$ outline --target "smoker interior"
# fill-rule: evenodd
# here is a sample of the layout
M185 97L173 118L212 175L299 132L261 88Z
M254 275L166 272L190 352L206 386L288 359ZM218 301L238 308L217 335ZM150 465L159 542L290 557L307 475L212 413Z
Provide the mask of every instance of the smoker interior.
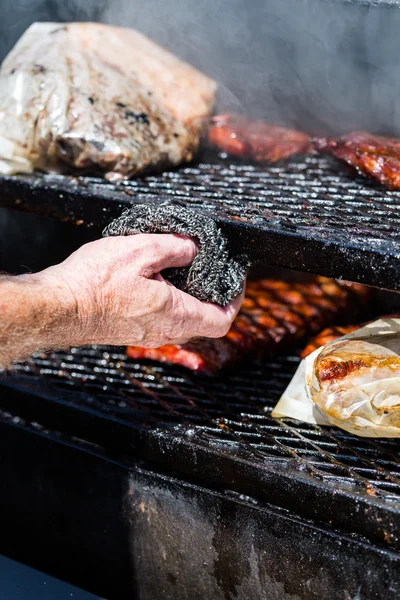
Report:
M8 485L3 502L3 552L111 598L123 598L135 588L134 597L153 598L163 589L165 598L210 597L226 597L287 598L289 589L300 598L353 598L362 589L362 598L395 597L399 586L400 516L400 478L399 441L361 439L339 430L272 418L270 411L295 372L299 352L248 363L214 378L201 377L180 368L127 360L123 349L95 347L40 355L16 366L1 382L0 415L9 443L11 461L0 464L1 472ZM96 178L36 174L1 178L1 205L87 227L88 234L95 238L103 226L134 202L178 202L214 216L239 248L245 248L258 264L259 274L269 273L265 264L290 267L399 290L398 194L366 183L329 158L312 156L273 166L255 166L205 154L191 166L114 185ZM152 530L135 531L143 513L136 508L156 502L167 492L187 512L194 502L206 502L210 508L198 518L202 528L218 528L209 515L223 502L219 523L225 522L222 548L202 549L203 563L194 565L191 549L198 542L188 538L196 520L193 516L163 539L160 532L171 518L169 505ZM245 592L230 580L239 572L247 572L248 548L243 539L260 518L262 512L261 531L254 569L265 574L257 589L253 570L252 587ZM57 468L49 471L46 456L39 453L32 434L51 440L52 452L63 464L61 480ZM99 454L99 467L75 478L70 463L86 464L86 454ZM150 564L159 560L158 580L143 562L145 555ZM35 551L36 537L46 539L48 552ZM212 577L208 565L216 560L210 549L222 557ZM138 499L121 513L121 508L132 496L132 485ZM297 557L303 551L305 564L298 574ZM275 541L261 537L271 535L274 521L278 529ZM367 576L359 569L362 552L364 564L370 565ZM284 588L271 588L271 572ZM21 446L32 462L24 468ZM144 484L137 468L150 472ZM120 562L110 565L109 554L120 556ZM235 561L225 547L237 547ZM115 576L126 583L109 587ZM321 566L321 548L330 549ZM171 549L168 570L163 556ZM286 572L277 555L285 555ZM243 514L240 520L236 517L239 503ZM101 531L110 533L100 544ZM88 505L98 507L90 515ZM168 572L180 572L167 580ZM106 496L105 508L98 504Z
M270 501L276 490L265 489L262 480L266 466L279 478L291 478L290 495L281 501L289 508L348 532L356 533L384 545L399 549L400 503L400 475L399 442L395 440L375 440L360 438L334 428L324 428L295 421L273 419L270 415L273 406L290 380L298 363L296 356L281 356L266 362L253 362L217 378L200 377L185 370L144 361L136 362L127 359L122 351L111 348L94 347L36 356L26 363L17 365L3 383L43 398L29 406L22 395L20 405L24 411L32 410L25 418L35 419L43 427L59 428L93 443L117 446L126 451L126 442L136 456L224 489L233 484L233 491ZM326 512L326 504L308 506L304 493L330 497L334 508L337 495L359 511L367 510L375 519L354 518L337 510ZM230 482L231 473L223 470L225 461L236 466L240 473L243 460L250 463L255 472L249 473L245 468L242 476ZM3 409L18 414L19 402L2 400ZM186 462L185 448L192 449L199 457ZM212 462L208 467L201 462L207 455ZM112 423L111 431L107 432L107 422Z
M1 382L0 418L8 443L9 459L0 465L8 489L3 498L3 552L83 586L111 598L123 598L135 588L133 597L152 598L161 589L174 600L202 593L204 597L232 597L232 588L238 597L285 599L289 589L300 598L351 598L362 589L364 598L395 597L399 582L400 520L400 466L398 441L359 438L334 428L323 428L289 420L272 419L270 412L298 366L298 352L248 363L214 378L201 377L178 367L128 360L123 349L94 347L36 356L14 367ZM210 156L203 156L191 166L114 185L96 178L36 174L1 178L2 205L88 227L91 237L132 202L178 202L213 215L238 247L247 249L263 274L267 273L265 264L283 266L399 289L397 192L387 192L348 173L333 160L312 156L267 168ZM190 545L185 553L182 549L195 520L189 519L160 544L160 532L171 517L170 506L152 529L125 539L143 516L137 509L149 500L162 502L158 478L163 477L163 491L186 507L206 498L210 508L198 519L204 529L221 502L228 507L219 521L233 538L223 537L220 565L208 581L209 550L203 549L204 564L194 564ZM265 575L257 590L253 571L251 590L241 591L230 581L237 571L246 572L249 549L242 539L257 522L256 509L263 513L257 557L257 569ZM62 460L63 468L51 470L32 435L51 440L51 452ZM75 477L70 464L86 464L88 455L99 454L97 469ZM137 503L119 514L132 488L121 473L128 473L135 480ZM150 563L161 559L156 578L143 562L145 554ZM39 537L47 540L47 551L36 552L35 541ZM305 564L292 582L299 554L303 551ZM359 568L362 554L370 567L367 576ZM24 467L20 448L32 459L29 469ZM318 589L315 573L316 564L324 573ZM320 566L322 547L330 549L324 565ZM273 531L273 521L278 529L275 542L265 538ZM284 588L271 588L271 572ZM163 558L169 547L171 551L169 572ZM102 532L108 531L113 540L99 541ZM150 471L145 484L137 469ZM110 554L119 556L121 562L109 565ZM237 549L234 562L228 549L233 543ZM126 582L120 586L111 585L115 576ZM235 518L238 502L243 513L240 521ZM280 564L278 554L285 555L286 571ZM165 579L175 569L180 575ZM98 507L89 515L88 504ZM97 505L106 496L105 507Z
M353 536L346 536L321 528L319 523L297 517L294 513L229 490L219 491L181 479L176 473L163 473L140 461L122 460L112 449L90 444L74 437L44 429L36 422L30 423L4 413L0 415L0 466L3 479L7 484L2 488L0 518L1 542L9 555L111 600L164 598L168 600L246 598L269 600L318 599L346 600L352 598L395 600L398 596L399 580L399 556L393 552L375 547Z
M237 568L246 570L241 538L257 521L254 509L266 510L278 529L279 544L286 544L285 569L276 555L266 558L272 547L262 540L256 557L270 578L272 570L287 586L301 552L307 565L299 575L293 590L300 598L317 598L329 592L331 598L346 598L347 585L363 591L362 598L395 597L400 584L398 567L400 543L400 476L399 441L358 438L335 428L324 428L294 421L272 419L271 409L292 376L299 361L297 353L249 363L217 377L200 377L182 368L165 366L147 361L135 362L127 359L122 348L90 347L36 356L14 368L2 382L0 422L9 430L16 427L25 434L14 447L12 433L6 431L9 456L6 467L2 464L3 478L8 468L7 489L2 502L8 508L2 550L31 563L33 545L37 535L48 541L47 552L35 555L36 565L99 593L100 582L111 598L127 597L118 593L118 585L110 591L107 578L113 571L105 552L115 552L122 562L115 566L115 573L143 588L149 569L133 569L142 556L134 545L133 558L123 552L121 524L113 524L121 504L134 493L114 489L114 475L108 474L108 463L97 468L102 487L109 485L106 507L99 508L99 516L76 516L99 503L93 496L97 484L91 482L92 474L67 473L76 462L71 444L90 454L99 454L131 472L140 467L151 471L150 481L145 484L145 502L134 484L137 501L122 518L132 524L142 517L141 502L160 503L164 493L181 507L176 481L190 491L190 507L206 494L212 515L221 497L232 507L239 502L244 513L240 524L231 514L224 528L237 536L240 557L232 564L225 537L220 567L229 579ZM202 588L192 578L207 576L199 564L190 572L191 550L180 547L194 523L186 516L180 530L164 541L160 522L145 540L131 542L156 554L173 547L186 558L170 558L170 568L179 570L183 588L178 591L174 586L164 597L186 598L191 588L195 595ZM68 467L58 462L58 448L52 460L41 455L31 467L9 467L28 447L29 430L52 440L57 447L63 447ZM54 549L62 544L76 544L77 537L82 538L85 568L77 566L64 548L62 562ZM314 582L307 590L306 580L313 580L322 545L333 561L321 580L318 593ZM268 577L260 588L250 588L254 598L289 598L284 589L268 592ZM71 523L73 534L60 534L53 512L61 511L64 524ZM116 539L96 549L104 517L106 530ZM363 564L375 563L366 577L359 564L364 552ZM32 482L26 493L19 493L26 478ZM96 573L104 567L105 579L90 572L96 562ZM11 538L22 536L24 543L16 548ZM163 493L152 478L163 477ZM150 591L141 592L139 598L151 598ZM270 522L264 534L269 535L274 528ZM312 527L312 545L307 541ZM36 446L27 452L35 456ZM203 527L208 517L202 516ZM331 577L339 578L333 585Z
M400 290L399 256L400 192L388 191L355 175L333 159L320 156L303 157L273 166L258 166L222 158L209 151L204 151L191 166L112 185L101 178L38 174L0 177L0 205L56 218L96 229L103 227L133 203L177 202L213 216L230 236L233 245L248 252L253 261L357 281L389 290Z
M212 380L200 379L183 370L127 360L120 349L90 348L35 357L3 378L0 388L0 471L3 482L0 517L2 550L89 588L106 597L181 600L189 598L337 599L399 598L399 443L392 440L366 440L338 430L271 419L270 409L296 369L297 354L251 364ZM398 206L400 197L357 178L329 159L312 157L265 169L236 163L205 160L188 168L115 186L94 178L70 178L38 175L1 178L0 204L99 229L131 202L177 200L215 215L240 246L246 245L256 260L399 290ZM180 3L180 11L160 2L161 19L149 18L146 3L121 12L122 1L113 3L112 18L166 40L173 51L182 50L174 20L186 5L190 19L177 21L185 35L183 56L200 68L209 67L241 103L265 119L271 114L296 127L319 131L372 127L389 135L399 131L396 51L398 30L398 0L292 1L241 3L218 4L212 1L203 21L192 16L196 3ZM108 2L88 3L78 11L75 4L50 0L23 6L18 1L3 14L0 44L3 55L32 20L101 20ZM220 36L225 61L213 60L218 54L206 38L211 28L211 41ZM268 87L258 89L258 106L253 83L259 79ZM29 246L29 229L17 241ZM235 31L235 44L220 33ZM241 21L244 35L235 27Z

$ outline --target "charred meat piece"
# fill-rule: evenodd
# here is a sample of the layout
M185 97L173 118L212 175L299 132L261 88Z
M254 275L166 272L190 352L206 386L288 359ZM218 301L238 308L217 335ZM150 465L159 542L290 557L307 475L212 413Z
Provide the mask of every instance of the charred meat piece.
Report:
M310 137L303 133L281 127L272 126L260 121L253 121L239 116L229 115L220 115L213 117L208 134L208 139L211 144L233 156L249 159L259 162L274 163L300 153L307 153L311 150Z
M321 152L326 152L341 160L361 174L377 181L388 189L400 189L400 139L372 135L364 132L354 132L338 137L317 139L313 141L314 148Z
M126 178L147 171L190 161L198 145L203 124L207 123L212 108L216 83L136 31L95 23L34 23L24 34L2 64L0 74L0 173L31 172L34 168L52 172L74 169L104 173L109 179Z
M319 348L337 339L354 331L363 325L348 325L346 326L335 326L330 328L326 328L318 334L312 339L310 341L300 354L301 358L304 358Z
M153 349L134 347L127 347L127 355L134 359L148 359L180 365L197 372L211 374L247 358L256 358L268 352L275 352L283 346L295 345L308 335L315 333L346 312L347 319L351 315L356 316L351 310L367 300L369 292L365 286L330 280L323 277L310 277L307 281L290 283L278 280L268 279L249 282L242 308L227 335L219 339L202 339L182 345L168 345Z

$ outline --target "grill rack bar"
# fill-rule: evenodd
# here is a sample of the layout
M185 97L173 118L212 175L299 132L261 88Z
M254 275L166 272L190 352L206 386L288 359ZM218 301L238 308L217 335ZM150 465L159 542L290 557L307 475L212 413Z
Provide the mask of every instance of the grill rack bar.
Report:
M21 176L0 177L0 205L33 212L100 229L133 203L145 203L178 202L213 216L228 233L237 247L246 248L253 260L278 266L313 272L330 277L344 278L391 290L400 290L400 192L390 192L346 171L344 167L329 157L311 156L278 165L264 167L223 160L208 154L200 157L200 162L188 167L113 185L99 178L36 174Z
M331 526L400 550L400 461L398 457L399 443L394 440L365 440L333 428L323 428L288 420L271 419L270 410L291 377L298 361L295 357L280 357L268 362L249 365L240 372L215 379L199 378L181 369L165 367L147 362L137 363L126 360L124 354L114 349L100 348L73 349L70 353L59 352L37 357L15 368L6 380L6 384L23 392L20 407L27 411L26 393L34 394L31 418L60 430L68 420L77 437L82 437L92 443L110 444L124 453L135 452L139 458L185 474L187 478L199 477L203 483L229 489L235 481L235 491L300 512L302 516L323 522ZM0 408L14 412L18 404L13 397L8 406L5 393ZM72 413L69 421L62 411Z

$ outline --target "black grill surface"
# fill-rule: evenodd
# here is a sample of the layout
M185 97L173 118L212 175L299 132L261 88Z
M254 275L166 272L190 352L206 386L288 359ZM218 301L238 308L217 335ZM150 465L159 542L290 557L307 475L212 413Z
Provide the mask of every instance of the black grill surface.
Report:
M341 277L393 290L400 290L400 193L388 191L348 172L344 167L328 157L311 156L280 165L263 167L229 161L212 156L204 156L202 160L192 166L118 184L111 184L98 178L45 175L38 174L0 178L0 204L16 208L33 211L81 224L102 227L132 203L176 201L214 216L230 233L238 246L247 247L253 259L276 265L314 272L331 277Z
M43 429L52 428L113 451L129 460L132 454L166 472L177 472L187 478L231 493L244 495L256 502L268 502L293 511L335 530L342 531L400 551L400 445L398 441L359 438L335 428L323 428L289 420L277 420L269 416L272 408L294 373L299 360L293 356L281 356L267 362L255 362L217 378L199 377L183 369L146 362L128 361L122 350L104 347L91 347L37 356L22 364L17 364L5 379L0 402L0 408L28 421Z

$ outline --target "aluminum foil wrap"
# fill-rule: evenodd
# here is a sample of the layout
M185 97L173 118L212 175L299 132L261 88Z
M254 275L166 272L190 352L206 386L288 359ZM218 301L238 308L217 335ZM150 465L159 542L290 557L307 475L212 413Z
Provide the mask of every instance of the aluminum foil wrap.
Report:
M36 169L48 172L86 172L100 174L111 180L124 179L156 169L161 169L190 161L197 149L202 128L212 109L216 87L215 82L135 30L96 23L33 23L22 36L3 62L0 71L0 174L31 172Z
M311 423L325 425L334 425L362 437L391 438L400 437L400 318L384 318L371 323L316 350L301 362L292 380L272 412L272 416L277 418L288 417Z

